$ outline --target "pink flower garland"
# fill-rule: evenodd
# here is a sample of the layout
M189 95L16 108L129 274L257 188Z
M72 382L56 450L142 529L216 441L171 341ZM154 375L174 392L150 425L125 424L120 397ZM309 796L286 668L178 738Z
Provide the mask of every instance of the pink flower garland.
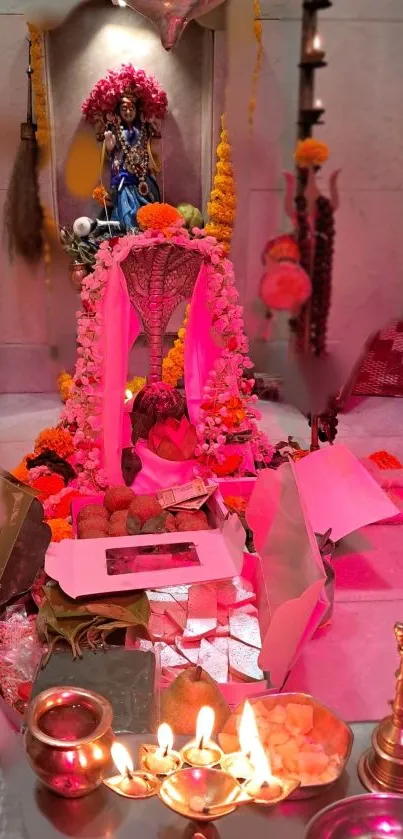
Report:
M164 119L168 103L166 93L152 75L148 77L143 70L137 70L130 64L124 64L117 70L110 70L105 77L98 81L85 101L82 106L82 112L89 122L94 123L109 111L114 111L123 95L133 94L139 101L139 107L144 118L148 121Z
M104 489L108 483L103 468L100 442L103 404L102 357L103 304L109 269L121 250L126 250L129 243L132 250L140 249L168 239L171 243L198 251L203 255L208 273L208 302L211 309L213 328L223 348L221 356L215 363L204 389L204 400L223 407L212 414L202 408L197 430L199 439L198 454L223 458L228 435L234 430L226 426L226 404L231 397L240 399L243 418L236 428L236 433L247 432L254 438L255 457L265 462L270 462L272 450L256 422L261 417L255 406L257 397L251 393L253 380L243 379L244 370L254 367L248 355L248 341L244 333L243 308L239 304L239 295L236 288L232 263L222 255L221 248L213 237L204 236L202 231L195 228L192 239L186 229L174 227L164 232L148 231L120 239L112 251L108 242L103 242L97 254L95 270L84 279L81 292L82 310L77 313L77 359L71 394L65 405L63 419L73 436L75 451L71 461L79 477L72 483L82 492L97 492Z

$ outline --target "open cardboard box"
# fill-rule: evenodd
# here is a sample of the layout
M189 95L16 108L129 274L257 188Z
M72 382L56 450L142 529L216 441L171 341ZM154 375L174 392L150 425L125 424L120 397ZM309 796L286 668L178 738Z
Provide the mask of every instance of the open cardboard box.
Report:
M162 588L173 585L220 580L242 574L252 582L255 590L262 641L262 649L259 663L271 688L281 689L301 651L316 631L329 607L325 589L326 575L314 532L323 532L329 527L335 528L338 538L356 528L393 514L397 510L346 446L334 446L314 453L297 464L290 462L277 470L263 470L257 479L232 479L220 483L220 492L209 501L210 513L215 519L216 528L212 531L105 539L64 541L49 548L46 564L46 572L59 582L64 591L72 597L141 588ZM172 568L112 576L107 574L105 551L117 547L171 545L179 541L194 543L200 562L199 566ZM236 515L229 515L222 497L239 494L250 499L246 520L253 531L257 554L243 554L244 532ZM240 702L245 696L263 693L265 682L246 683L230 682L222 687L231 705ZM103 501L102 496L74 501L73 521L81 507L89 503ZM312 515L307 512L306 493ZM315 496L319 507L315 513Z
M47 554L45 566L46 573L58 582L65 593L74 598L107 593L200 583L229 578L239 574L242 567L245 532L237 516L225 514L213 495L206 504L208 516L213 529L206 531L191 531L146 535L67 540L52 544ZM77 515L81 508L92 503L102 503L103 499L101 495L74 499L72 507L74 532L76 532ZM155 547L160 547L162 551L156 552Z

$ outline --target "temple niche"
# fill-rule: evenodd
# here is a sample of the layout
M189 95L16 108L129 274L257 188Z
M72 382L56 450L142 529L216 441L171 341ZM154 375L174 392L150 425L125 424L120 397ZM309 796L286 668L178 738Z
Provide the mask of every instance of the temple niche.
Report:
M162 200L175 206L182 201L200 208L205 207L208 198L218 127L214 125L215 110L219 116L222 105L223 91L215 91L216 103L213 109L213 54L213 36L210 30L194 22L187 26L174 51L168 52L164 50L157 32L149 21L129 8L117 10L108 0L91 0L77 8L63 23L49 34L49 64L54 124L54 176L60 226L71 226L73 220L81 216L99 216L99 205L90 197L92 191L84 181L95 178L94 186L100 182L101 145L97 144L93 127L82 119L81 106L96 82L104 77L108 71L128 62L155 78L168 97L168 109L158 150L161 166L157 179ZM130 360L128 374L147 375L146 339L143 331L138 338ZM183 320L185 303L173 313L165 338L165 349L169 349ZM76 305L64 278L60 293L66 295L67 309L73 315ZM70 356L74 354L75 326L72 316L66 366L71 367ZM108 163L105 159L103 170L105 184L109 181ZM81 170L83 179L81 189L77 175Z

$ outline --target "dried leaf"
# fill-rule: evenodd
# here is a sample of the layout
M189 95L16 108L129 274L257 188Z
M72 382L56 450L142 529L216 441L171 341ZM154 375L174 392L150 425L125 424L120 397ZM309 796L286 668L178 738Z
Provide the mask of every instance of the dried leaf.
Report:
M142 463L140 458L131 446L123 449L122 454L121 465L123 478L126 486L130 487L133 483L137 475L142 470Z
M164 533L166 530L166 525L167 513L164 513L154 517L152 517L146 521L141 530L141 534L153 534Z

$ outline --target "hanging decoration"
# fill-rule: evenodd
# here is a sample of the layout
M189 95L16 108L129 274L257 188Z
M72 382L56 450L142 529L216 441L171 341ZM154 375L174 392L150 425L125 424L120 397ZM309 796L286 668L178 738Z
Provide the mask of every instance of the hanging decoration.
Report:
M295 178L291 173L286 173L286 186L285 209L294 225L300 254L301 265L311 281L312 291L310 302L296 321L297 327L297 345L300 350L311 349L317 357L325 352L327 327L330 309L335 228L334 223L334 214L339 204L337 182L339 170L332 173L329 182L329 197L323 195L319 189L316 175L320 167L329 157L329 150L326 144L310 137L297 143L294 156L299 175L299 184L297 189Z
M162 44L166 50L172 49L178 41L188 23L208 13L221 4L224 0L166 0L162 2L158 0L126 0L126 5L150 20L158 31Z
M21 140L7 191L4 212L4 231L10 260L20 258L33 266L39 262L43 254L44 241L43 236L43 220L44 216L39 195L38 173L39 165L39 149L36 134L37 127L33 120L32 83L31 45L29 41L29 62L27 71L28 81L27 121L21 124Z
M42 169L49 161L51 153L51 134L48 110L48 104L45 77L45 63L43 34L39 28L31 23L28 23L28 29L31 47L32 84L34 99L34 103L35 117L37 126L36 133L36 137L40 154L39 161L39 165Z
M221 130L220 141L217 148L217 160L213 186L208 204L208 210L209 220L205 228L206 234L214 237L221 246L223 252L226 256L230 250L236 211L236 197L233 168L231 160L231 148L224 114L221 119Z
M260 0L253 0L254 18L254 33L256 41L256 52L255 65L253 70L250 101L249 102L249 111L248 115L249 131L252 136L256 106L256 101L258 85L263 62L263 27L261 19L261 9Z
M296 334L296 343L299 351L311 350L318 356L326 351L326 332L331 300L331 286L334 240L334 213L338 206L337 179L338 172L333 173L330 180L330 198L321 194L316 181L316 173L329 157L328 145L311 136L315 125L322 124L325 108L321 100L315 97L315 72L326 67L326 54L318 28L318 10L330 8L332 4L331 0L314 0L303 3L298 124L298 141L294 157L297 169L297 187L295 191L295 207L291 209L292 201L289 188L285 206L289 215L295 221L302 266L311 278L312 288L311 300L302 310L298 318L290 323ZM288 175L288 188L293 183Z

